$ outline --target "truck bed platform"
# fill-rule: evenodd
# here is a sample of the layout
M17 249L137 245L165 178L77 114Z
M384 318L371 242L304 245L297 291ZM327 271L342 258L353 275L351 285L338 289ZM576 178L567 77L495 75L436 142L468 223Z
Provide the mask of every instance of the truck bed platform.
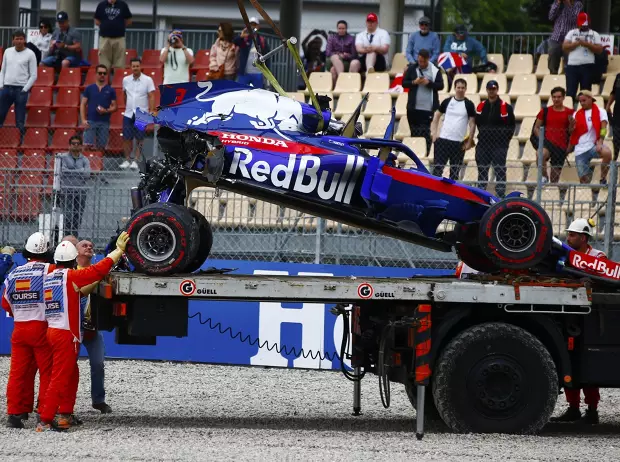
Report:
M218 300L321 302L329 303L370 301L403 302L479 303L492 304L576 306L589 307L593 304L591 289L578 281L534 282L517 278L509 282L505 280L467 280L450 277L377 278L355 277L256 275L208 274L192 274L158 277L126 272L112 272L100 289L100 294L106 298L127 296L186 297L193 299Z

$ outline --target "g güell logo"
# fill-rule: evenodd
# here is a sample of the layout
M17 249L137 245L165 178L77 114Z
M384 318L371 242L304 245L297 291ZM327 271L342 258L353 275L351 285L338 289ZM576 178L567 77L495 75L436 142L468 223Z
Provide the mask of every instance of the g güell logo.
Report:
M181 294L185 296L189 296L193 295L196 290L196 286L194 282L195 281L189 280L183 280L179 286Z
M369 283L363 283L358 286L357 293L358 291L358 296L362 299L370 299L373 295L374 291L372 287Z

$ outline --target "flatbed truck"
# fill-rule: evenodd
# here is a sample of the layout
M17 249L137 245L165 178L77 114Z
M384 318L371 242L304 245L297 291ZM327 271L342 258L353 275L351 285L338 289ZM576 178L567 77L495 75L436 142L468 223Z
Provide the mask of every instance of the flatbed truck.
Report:
M116 342L123 344L154 345L158 336L188 336L188 305L190 300L306 302L334 304L333 313L345 316L340 358L346 355L351 367L342 366L342 371L353 383L353 408L355 416L360 414L360 382L366 373L379 375L381 400L386 408L390 403L390 382L404 383L412 405L417 409L416 434L422 439L425 419L441 419L454 432L537 433L549 421L562 388L590 386L620 387L620 293L591 281L522 275L470 275L469 279L446 277L379 278L216 274L191 274L157 277L128 272L113 272L101 283L92 303L97 328L107 330L116 329Z

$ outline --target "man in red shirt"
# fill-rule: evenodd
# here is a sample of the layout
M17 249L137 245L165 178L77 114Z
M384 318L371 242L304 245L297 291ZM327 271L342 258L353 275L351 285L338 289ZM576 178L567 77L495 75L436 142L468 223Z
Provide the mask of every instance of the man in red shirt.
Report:
M545 137L543 151L543 182L549 182L549 177L546 163L550 160L551 168L550 182L554 183L558 183L568 152L567 151L570 134L574 126L573 109L564 106L564 102L566 93L565 89L561 87L554 87L551 92L552 106L540 110L536 119L534 130L535 137L533 140L538 157L538 139L540 131L540 127L544 125L545 129Z

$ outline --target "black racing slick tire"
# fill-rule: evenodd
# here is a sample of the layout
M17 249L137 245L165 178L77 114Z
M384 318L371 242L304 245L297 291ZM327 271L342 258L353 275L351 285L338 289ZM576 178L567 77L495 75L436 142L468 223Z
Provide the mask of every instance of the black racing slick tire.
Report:
M499 268L515 270L533 268L547 257L551 247L553 238L552 222L543 208L533 201L518 197L513 197L501 201L490 207L482 217L478 234L479 244L483 254L494 264Z
M196 271L201 268L202 264L205 262L209 255L213 244L213 236L211 226L205 217L199 212L191 208L189 210L199 227L199 248L197 252L196 257L186 268L185 271L189 273Z
M522 328L507 323L493 322L473 326L457 335L442 351L435 366L432 390L435 404L443 421L455 432L532 434L540 431L548 421L556 405L559 382L556 367L549 352L537 338Z
M484 255L478 241L478 233L479 227L474 224L462 225L457 225L457 238L459 242L455 245L455 250L459 259L471 268L479 272L487 274L493 273L498 271L500 268Z
M127 256L138 272L150 275L167 275L184 272L189 264L195 260L199 247L199 226L189 209L183 206L167 203L155 203L142 208L132 216L127 226L127 231L130 237L127 247Z

